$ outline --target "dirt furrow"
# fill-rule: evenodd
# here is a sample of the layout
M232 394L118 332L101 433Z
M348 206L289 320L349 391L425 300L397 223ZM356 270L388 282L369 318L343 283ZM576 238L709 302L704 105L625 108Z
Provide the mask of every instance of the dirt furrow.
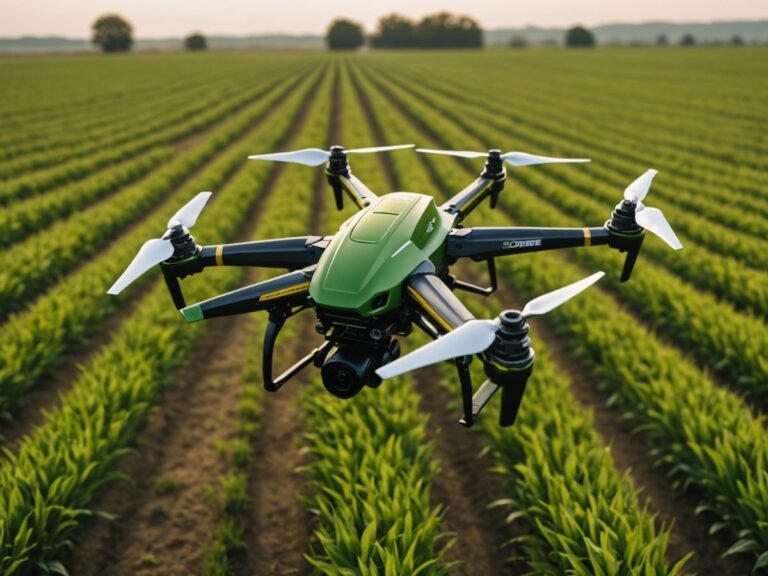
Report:
M206 500L205 487L215 485L228 467L215 446L236 435L237 418L235 412L241 390L239 384L248 338L247 315L207 320L206 329L189 361L171 380L175 383L166 393L162 403L142 433L137 450L124 461L120 471L132 480L128 485L113 486L94 507L118 515L115 522L97 519L81 532L69 563L71 573L88 576L108 573L118 576L132 574L202 574L204 549L213 541L217 523L215 508ZM234 241L247 241L258 226L267 198L274 192L282 170L281 164L273 168L265 190L249 212L246 228ZM304 126L309 105L308 100L281 145L289 145ZM246 276L251 282L255 274L251 273Z
M309 513L299 500L310 491L305 476L299 471L305 461L300 449L304 428L298 396L300 388L307 383L309 371L316 369L310 365L299 375L275 393L269 393L264 401L260 432L255 452L256 456L248 471L250 504L247 520L245 553L235 561L234 570L237 575L271 574L278 575L308 574L311 570L304 556L309 550L313 522ZM324 195L332 193L325 181L324 171L318 168L312 180L313 196L308 225L310 233L319 235L332 233L324 227ZM341 117L338 63L334 63L334 67L327 72L335 75L331 93L330 122L331 127L325 144L327 148L338 142ZM290 361L306 353L305 347L292 342L282 348L276 345L276 350L284 350ZM288 322L301 322L299 333L312 330L309 311ZM279 374L281 368L290 364L276 365L275 374Z

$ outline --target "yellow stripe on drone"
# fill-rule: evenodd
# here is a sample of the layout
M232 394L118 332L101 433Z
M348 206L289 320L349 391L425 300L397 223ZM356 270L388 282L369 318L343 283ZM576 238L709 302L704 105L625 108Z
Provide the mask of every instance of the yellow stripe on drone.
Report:
M587 246L591 246L591 233L589 229L590 228L583 228L584 238L584 245Z
M215 257L215 262L217 266L222 266L223 264L223 245L218 245L216 246Z
M296 294L302 292L308 291L310 283L305 281L304 283L270 292L266 293L260 297L259 302L274 299L289 295Z
M439 315L436 311L415 289L410 286L406 286L411 295L428 314L432 317L448 332L454 328L448 322Z

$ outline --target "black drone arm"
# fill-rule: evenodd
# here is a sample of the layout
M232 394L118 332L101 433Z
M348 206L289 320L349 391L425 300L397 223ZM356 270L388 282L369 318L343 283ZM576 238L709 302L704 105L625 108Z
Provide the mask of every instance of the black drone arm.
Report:
M309 236L299 237L209 246L201 247L198 257L199 264L203 267L214 266L244 266L295 269L307 267L318 262L323 251L332 237Z
M581 228L546 228L524 227L507 227L493 228L479 227L477 228L462 228L453 230L447 239L446 255L451 263L460 258L468 257L478 261L512 254L584 246L593 246L609 244L611 239L611 233L603 227Z
M326 169L326 178L334 193L336 205L338 210L342 210L343 206L343 196L345 192L348 195L359 209L365 208L378 198L365 184L352 174L346 155L341 147L332 147L330 157Z
M642 228L627 234L612 228L611 220L603 227L562 228L509 227L493 228L461 228L453 230L447 238L446 255L449 263L453 263L460 258L470 258L476 261L486 260L490 261L496 257L523 253L574 247L607 245L627 254L622 274L621 282L629 279L644 237Z
M315 266L295 271L220 295L186 307L181 310L183 316L189 323L211 318L286 307L301 306L306 303L310 282L315 270Z
M482 174L477 179L464 189L459 192L442 205L441 209L451 214L457 215L457 224L465 218L490 195L491 208L495 208L499 194L503 191L506 178L506 171L503 165L503 161L498 153L488 155Z
M284 268L290 270L305 268L317 263L332 237L307 236L282 239L196 247L192 245L190 249L191 255L184 258L172 259L163 263L161 267L168 288L176 308L180 310L186 306L179 280L211 266L244 266L274 268Z

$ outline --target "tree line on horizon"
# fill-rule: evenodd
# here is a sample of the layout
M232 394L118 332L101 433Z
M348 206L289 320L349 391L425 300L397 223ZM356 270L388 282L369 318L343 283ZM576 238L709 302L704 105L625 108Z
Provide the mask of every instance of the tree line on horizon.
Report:
M379 19L377 31L367 38L363 26L349 19L341 18L334 20L330 25L326 34L326 41L329 48L333 50L357 49L362 47L368 39L372 48L392 49L445 48L483 48L483 31L477 21L466 15L459 15L446 12L440 12L423 17L420 21L415 21L404 15L393 13Z

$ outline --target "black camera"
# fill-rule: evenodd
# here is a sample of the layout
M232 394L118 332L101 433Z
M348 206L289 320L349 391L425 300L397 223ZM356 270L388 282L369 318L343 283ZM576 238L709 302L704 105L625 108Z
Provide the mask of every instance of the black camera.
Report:
M381 383L381 379L375 372L379 367L399 357L400 351L399 343L392 339L382 352L372 354L370 349L362 346L355 346L351 344L343 344L334 348L325 359L321 369L321 375L324 387L333 395L342 399L349 399L358 394L364 386L376 387Z

